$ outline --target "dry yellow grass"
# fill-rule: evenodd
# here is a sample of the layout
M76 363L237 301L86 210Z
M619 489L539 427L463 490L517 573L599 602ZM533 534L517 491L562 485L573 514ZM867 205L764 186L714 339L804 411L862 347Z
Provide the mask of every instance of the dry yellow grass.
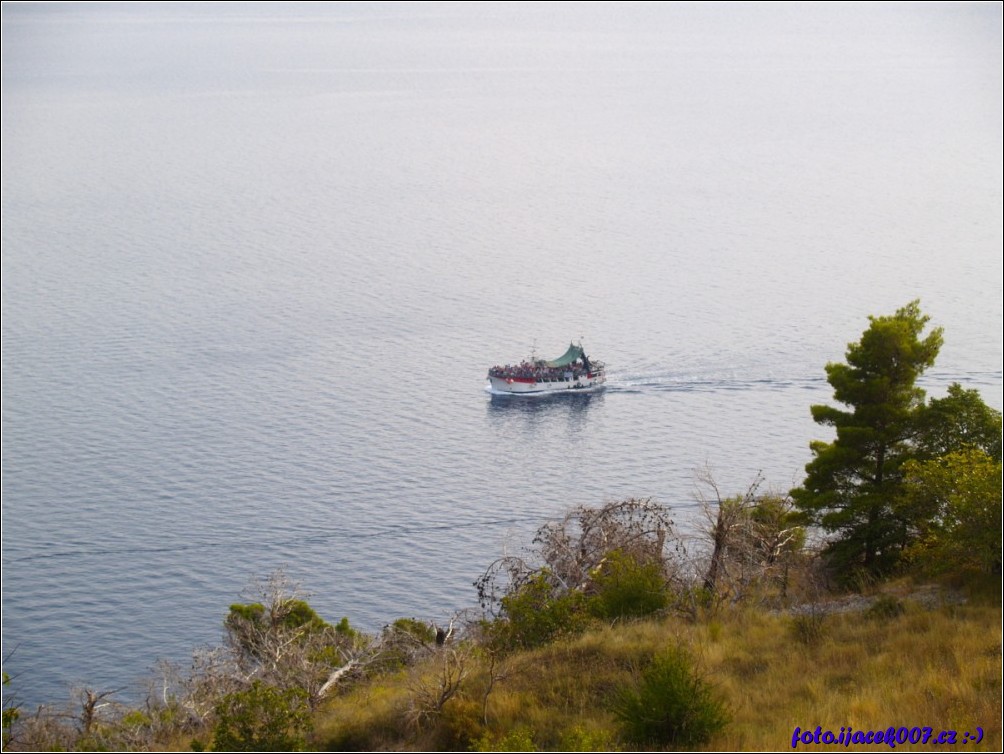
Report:
M905 600L903 614L871 616L862 611L827 615L817 638L805 644L795 636L792 616L748 609L725 611L693 623L673 618L599 627L577 638L509 658L485 705L488 671L484 658L475 654L469 660L470 673L460 694L446 703L441 714L419 729L408 723L407 711L417 682L436 683L437 665L429 663L391 677L378 678L327 703L318 716L315 741L320 747L376 749L495 748L531 743L536 749L604 749L617 744L617 722L609 708L613 697L651 658L669 645L686 646L700 671L727 704L731 722L706 745L708 750L790 750L794 729L840 732L842 727L860 731L931 727L933 739L943 730L957 730L957 745L896 744L896 751L959 749L965 734L984 729L981 743L966 742L965 750L1001 749L1001 608L995 603L927 607ZM797 750L832 750L834 745L798 743ZM885 744L851 745L849 749L893 750Z
M928 609L907 603L906 612L901 616L871 618L861 612L826 616L822 638L814 645L793 644L785 630L786 616L763 616L763 624L776 627L771 636L738 633L717 642L724 652L723 661L709 668L729 700L733 713L731 725L715 740L713 748L763 749L790 748L795 727L814 731L817 725L838 735L844 726L860 731L930 727L934 738L944 729L957 731L960 745L965 734L981 726L985 734L980 744L967 743L967 750L996 750L1001 745L1001 614L999 606L962 606ZM896 750L931 749L931 745L897 744ZM834 746L798 744L798 749L830 749ZM890 748L884 744L875 746L855 745L850 748ZM763 669L749 678L749 668ZM757 663L750 666L750 658L755 652Z

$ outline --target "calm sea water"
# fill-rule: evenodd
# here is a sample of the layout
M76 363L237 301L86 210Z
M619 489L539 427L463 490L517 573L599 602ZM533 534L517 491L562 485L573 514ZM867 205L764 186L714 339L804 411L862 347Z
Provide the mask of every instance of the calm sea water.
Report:
M783 491L800 482L810 439L828 436L809 417L808 406L830 398L822 367L862 333L869 314L887 314L915 298L945 331L946 346L924 385L936 396L957 379L1002 406L1001 6L997 5L796 6L481 5L180 6L4 5L2 121L2 368L3 652L22 702L59 701L73 684L133 688L158 658L183 660L195 645L219 640L223 615L250 578L285 565L323 615L374 630L401 615L440 621L476 600L471 583L503 549L519 547L539 524L573 506L648 495L672 506L682 530L696 529L695 471L710 464L724 491L739 491L762 469L769 485ZM554 357L580 336L590 355L609 362L610 388L595 397L495 403L482 391L487 367L537 353Z

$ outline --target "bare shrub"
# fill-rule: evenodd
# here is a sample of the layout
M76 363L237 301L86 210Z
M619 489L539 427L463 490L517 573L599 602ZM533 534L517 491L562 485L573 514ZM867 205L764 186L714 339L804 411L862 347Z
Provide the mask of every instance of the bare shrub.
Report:
M708 565L703 578L703 588L710 603L737 602L753 598L764 600L783 599L787 596L789 572L795 557L805 543L805 531L798 523L791 497L774 494L759 494L764 479L759 472L744 493L724 498L710 471L706 470L699 475L698 497L706 524L703 534L710 550Z
M419 679L411 686L411 700L406 716L407 723L416 730L420 730L441 714L446 703L458 694L469 673L470 650L464 646L459 648L445 648L441 650L437 659L439 670L432 679Z
M482 609L492 618L503 614L503 599L545 574L545 578L553 584L555 594L588 591L595 578L612 553L616 552L640 565L657 564L669 579L675 574L675 565L666 555L667 546L671 543L679 548L679 541L675 536L668 508L651 499L632 499L608 503L599 508L578 505L558 521L546 523L539 528L533 540L533 548L526 558L507 555L496 560L475 583Z

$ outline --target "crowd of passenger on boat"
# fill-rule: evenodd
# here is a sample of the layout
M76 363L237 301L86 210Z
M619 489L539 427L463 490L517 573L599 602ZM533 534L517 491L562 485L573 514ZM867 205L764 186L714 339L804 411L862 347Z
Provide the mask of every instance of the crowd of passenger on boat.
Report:
M518 365L495 366L489 369L489 376L504 379L533 379L538 382L568 381L589 376L589 372L585 365L578 361L572 363L564 367L555 368L544 365L546 364L524 361Z

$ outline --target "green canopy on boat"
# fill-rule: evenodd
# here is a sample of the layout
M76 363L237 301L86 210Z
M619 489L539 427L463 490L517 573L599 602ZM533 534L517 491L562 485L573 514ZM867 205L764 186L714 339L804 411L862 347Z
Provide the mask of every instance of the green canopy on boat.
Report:
M544 361L545 365L552 368L560 368L568 365L580 359L584 354L582 347L571 343L567 351L560 357L554 360Z

